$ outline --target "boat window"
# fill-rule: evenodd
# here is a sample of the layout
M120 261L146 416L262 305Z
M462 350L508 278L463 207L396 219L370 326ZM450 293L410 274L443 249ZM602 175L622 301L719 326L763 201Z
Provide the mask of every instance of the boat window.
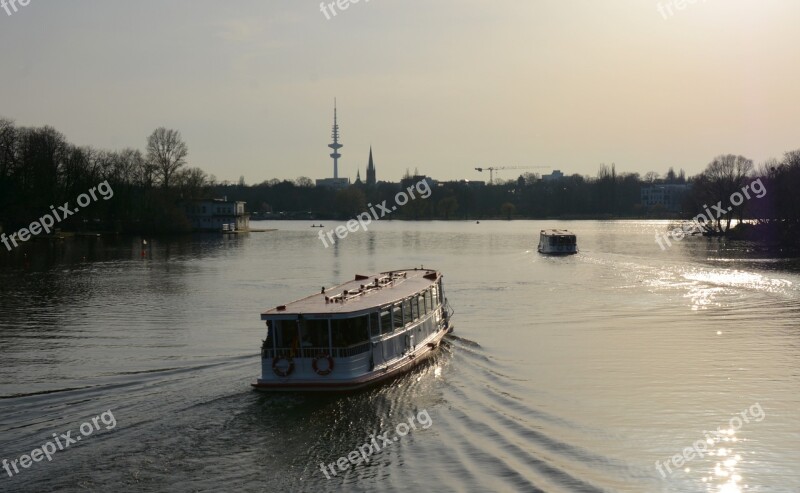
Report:
M402 309L401 304L393 305L392 315L393 323L393 328L402 328L404 324L403 322Z
M264 343L265 348L274 348L275 330L275 320L267 320L266 322L267 330L267 334L266 339Z
M301 339L300 343L302 347L326 348L330 346L328 326L328 319L303 319L300 324L301 332Z
M388 309L386 309L381 312L381 333L385 334L392 331L392 326L391 311Z
M289 348L299 344L297 328L297 323L293 320L283 320L279 321L274 321L276 337L276 347L281 348Z
M432 299L432 289L431 291L430 289L425 291L425 293L426 313L428 313L432 311L434 307L434 305Z
M381 313L377 312L373 312L369 314L370 326L370 332L372 337L378 336L381 334L380 325Z
M425 307L425 300L424 295L420 294L418 295L417 295L415 303L418 307L418 312L420 316L424 316L426 312Z
M438 294L438 290L436 286L434 285L431 289L433 304L435 308L438 307L439 303Z
M419 318L420 317L420 313L416 297L411 297L410 300L412 311L412 316L415 320Z
M331 324L334 347L346 347L365 342L369 340L368 318L367 315L348 319L337 319L331 320Z
M413 320L413 316L411 308L411 301L410 299L406 299L404 300L403 301L403 310L404 320L406 324L411 322Z

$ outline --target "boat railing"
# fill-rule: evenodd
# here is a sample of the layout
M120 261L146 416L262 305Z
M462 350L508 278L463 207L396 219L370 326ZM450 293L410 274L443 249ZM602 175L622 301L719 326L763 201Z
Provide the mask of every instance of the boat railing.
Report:
M385 287L394 285L395 281L399 281L408 277L407 272L392 272L388 275L374 278L374 282L367 284L361 284L358 289L345 290L338 294L330 296L325 296L325 303L344 303L348 301L362 296L374 290L377 290ZM358 277L355 279L366 279L366 276L362 277Z
M292 358L297 356L297 350L293 348L289 347L290 348L278 348L274 349L268 348L262 349L262 357L266 359L279 358Z
M345 347L334 347L332 350L327 347L305 347L295 348L291 347L274 349L270 348L262 350L262 356L268 359L284 357L287 358L315 358L322 355L330 355L336 358L349 357L369 351L370 343L368 340L367 342Z
M333 357L348 357L363 353L369 351L371 342L367 342L347 347L337 347L333 348Z
M315 358L319 356L323 356L329 354L329 347L312 347L302 347L300 351L299 357L310 358Z

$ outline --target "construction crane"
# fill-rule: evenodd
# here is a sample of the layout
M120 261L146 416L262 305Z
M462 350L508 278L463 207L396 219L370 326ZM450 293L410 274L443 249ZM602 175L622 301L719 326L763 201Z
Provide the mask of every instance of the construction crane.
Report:
M480 172L487 170L490 172L490 179L489 184L493 184L493 173L495 170L514 169L523 169L546 168L550 168L550 166L505 166L501 167L479 167L473 168Z

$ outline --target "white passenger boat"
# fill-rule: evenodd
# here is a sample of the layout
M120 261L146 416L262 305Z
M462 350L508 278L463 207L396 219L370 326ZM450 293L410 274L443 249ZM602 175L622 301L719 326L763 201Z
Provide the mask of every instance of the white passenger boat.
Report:
M551 229L549 230L541 230L538 248L538 252L544 254L561 255L565 255L578 253L576 235L566 230Z
M413 368L438 348L445 335L453 330L446 298L443 291L442 276L438 271L420 268L386 272L371 276L356 275L354 280L332 288L322 288L320 293L269 310L260 314L267 326L267 336L262 345L262 375L252 386L258 390L321 391L356 389L388 379Z

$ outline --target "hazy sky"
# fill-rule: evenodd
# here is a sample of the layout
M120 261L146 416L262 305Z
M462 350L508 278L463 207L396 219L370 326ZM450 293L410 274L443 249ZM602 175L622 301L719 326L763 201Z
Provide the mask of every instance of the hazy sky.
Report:
M379 179L397 181L408 167L439 179L489 179L472 169L477 166L550 166L568 173L596 174L600 163L616 163L617 172L665 172L670 165L695 175L717 154L736 152L759 162L800 146L800 0L698 0L670 13L655 0L362 0L328 20L315 0L211 0L32 0L12 16L0 11L0 114L22 125L53 125L75 144L111 149L144 148L147 135L160 125L180 130L189 147L189 163L223 180L259 182L269 178L331 177L330 138L333 98L338 99L342 147L339 173L354 178L358 168L363 178L370 143L373 147ZM512 179L521 172L506 170L498 177Z

